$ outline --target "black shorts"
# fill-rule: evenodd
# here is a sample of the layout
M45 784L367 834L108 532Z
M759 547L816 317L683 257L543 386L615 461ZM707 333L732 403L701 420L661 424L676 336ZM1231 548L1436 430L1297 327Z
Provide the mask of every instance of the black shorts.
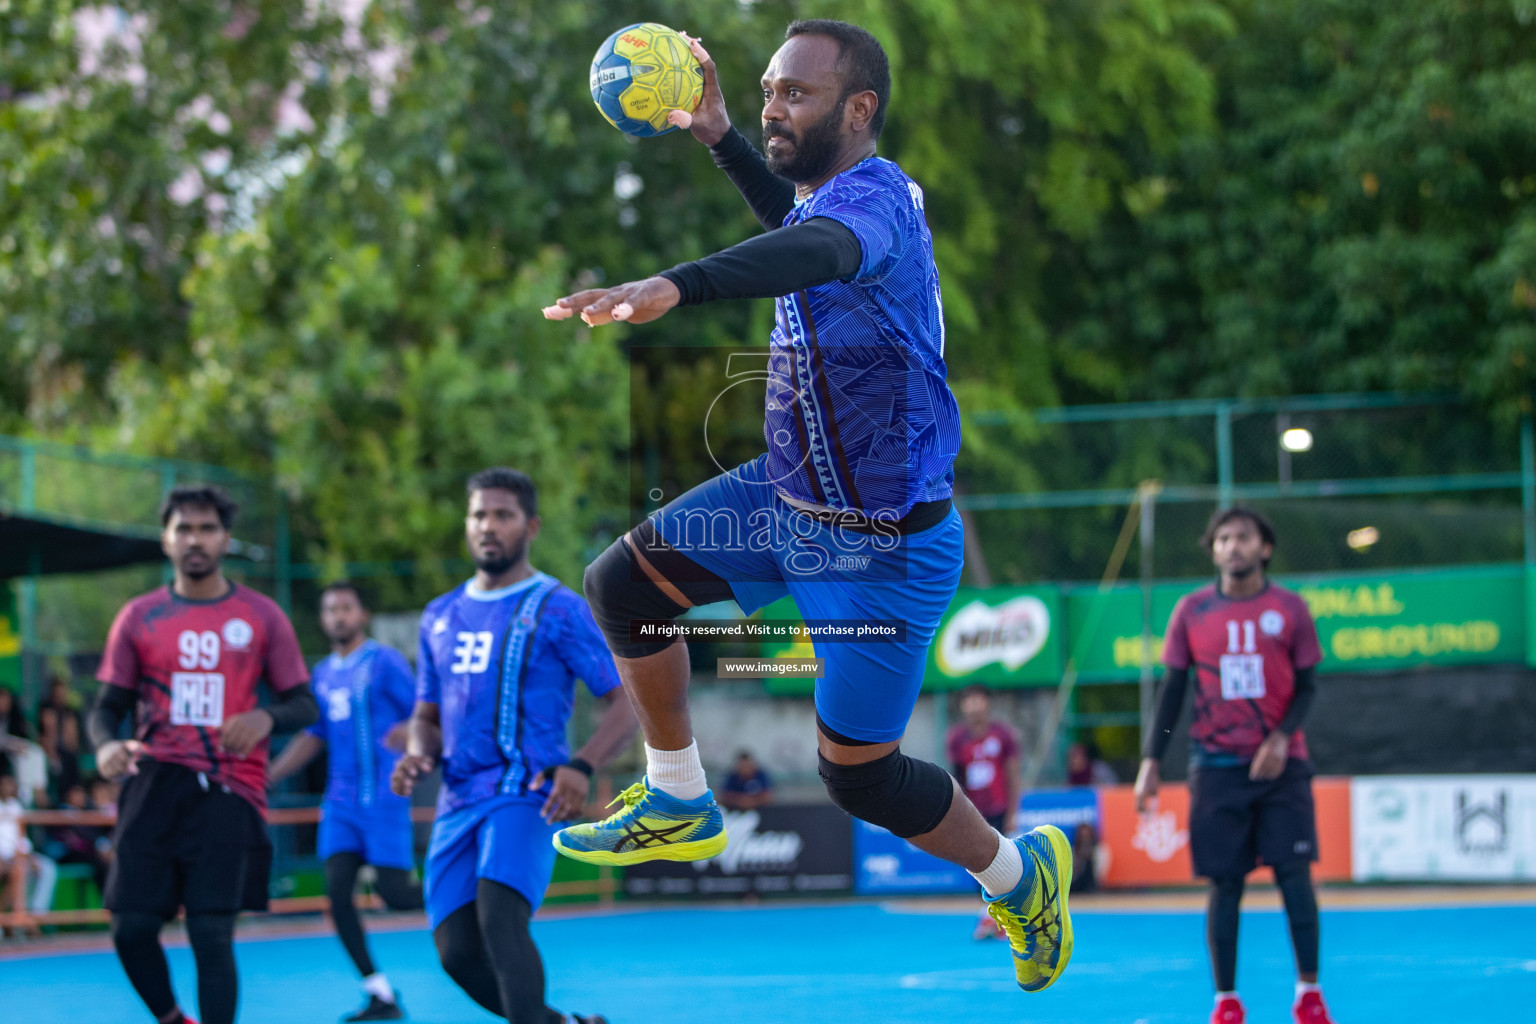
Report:
M1251 781L1248 766L1193 768L1190 773L1190 847L1196 875L1221 879L1245 875L1256 867L1259 859L1271 868L1297 861L1315 861L1318 855L1315 813L1311 786L1312 770L1308 761L1291 758L1279 778L1268 781Z
M113 912L149 912L170 920L182 906L189 913L223 913L266 909L272 850L262 815L250 802L211 781L205 783L196 771L177 765L140 760L138 773L123 783L113 841L114 854L104 893L104 905Z

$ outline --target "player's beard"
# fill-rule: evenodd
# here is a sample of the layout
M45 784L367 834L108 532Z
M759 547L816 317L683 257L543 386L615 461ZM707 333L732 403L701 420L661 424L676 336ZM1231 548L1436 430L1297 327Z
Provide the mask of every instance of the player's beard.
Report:
M200 581L209 577L219 570L219 560L202 551L196 553L203 560L199 563L193 563L193 553L190 552L183 556L178 568L182 575L192 581Z
M795 183L812 182L824 177L836 161L841 148L841 130L844 103L839 102L824 117L802 129L798 135L791 132L779 122L769 122L763 126L763 143L766 165L770 171ZM774 153L767 143L774 137L783 137L794 145L793 155L781 156Z
M503 553L494 556L482 555L474 555L473 560L477 569L493 576L507 572L523 558L526 552L527 545L526 536L518 540L505 549Z

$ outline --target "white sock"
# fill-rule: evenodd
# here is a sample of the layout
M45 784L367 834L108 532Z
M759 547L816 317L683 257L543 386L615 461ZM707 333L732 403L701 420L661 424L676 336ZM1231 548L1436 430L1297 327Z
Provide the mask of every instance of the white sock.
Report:
M696 743L691 740L688 746L680 750L658 750L646 744L647 777L653 787L678 799L691 800L701 796L709 790Z
M1298 981L1295 987L1295 997L1298 1002L1303 995L1309 992L1320 992L1320 986L1315 983L1306 983Z
M979 872L969 872L983 888L989 899L1011 892L1022 879L1024 869L1022 860L1015 843L993 830L998 840L998 849L994 858L987 868Z
M1238 998L1237 992L1234 990L1227 992L1217 992L1215 998L1218 1006L1223 999L1231 998L1234 999Z
M386 975L382 972L376 972L363 978L362 986L365 992L389 1003L395 1003L395 996L394 991L388 981Z

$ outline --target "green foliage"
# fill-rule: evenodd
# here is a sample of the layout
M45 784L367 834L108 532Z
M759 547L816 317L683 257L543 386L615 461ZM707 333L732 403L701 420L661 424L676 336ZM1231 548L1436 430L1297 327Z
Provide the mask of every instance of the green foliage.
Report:
M587 56L615 26L650 18L701 34L717 59L735 122L754 135L759 77L791 17L829 15L869 26L891 50L895 91L882 149L923 185L945 288L950 372L963 409L1013 412L1010 427L967 425L958 483L967 493L1134 481L1207 463L1207 449L1179 430L1127 430L1088 441L1031 423L1025 410L1050 403L1373 388L1463 388L1498 423L1524 408L1536 365L1536 68L1528 1L1195 0L792 2L571 0L436 4L376 0L349 24L337 6L286 0L121 3L128 46L92 49L99 9L45 0L0 0L0 428L211 461L278 482L293 500L297 557L326 562L456 557L464 475L489 463L517 463L541 482L546 510L540 562L568 579L655 485L671 494L713 469L700 417L721 388L717 348L762 345L771 322L765 303L680 311L651 326L595 331L543 322L537 308L576 285L633 278L733 243L757 230L741 200L687 135L631 141L602 122L587 96ZM999 582L1038 574L1037 544L1097 565L1120 513L1070 517L1048 529L1002 511L974 517ZM427 573L385 601L414 602L447 579ZM750 447L752 434L733 422L725 442Z

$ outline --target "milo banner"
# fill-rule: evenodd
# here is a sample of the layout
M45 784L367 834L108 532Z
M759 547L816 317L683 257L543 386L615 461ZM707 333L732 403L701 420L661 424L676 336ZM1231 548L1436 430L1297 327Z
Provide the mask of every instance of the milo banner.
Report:
M19 689L21 674L21 645L14 590L9 581L0 581L0 685L14 690Z
M927 684L948 690L976 682L997 686L1054 685L1060 681L1063 664L1061 616L1062 604L1060 588L1005 588L963 589L956 594L930 648Z
M691 863L662 861L642 863L626 867L624 885L629 897L740 896L750 893L802 895L846 893L853 889L852 834L848 815L833 805L767 806L756 810L724 813L728 842L725 852L712 860Z

